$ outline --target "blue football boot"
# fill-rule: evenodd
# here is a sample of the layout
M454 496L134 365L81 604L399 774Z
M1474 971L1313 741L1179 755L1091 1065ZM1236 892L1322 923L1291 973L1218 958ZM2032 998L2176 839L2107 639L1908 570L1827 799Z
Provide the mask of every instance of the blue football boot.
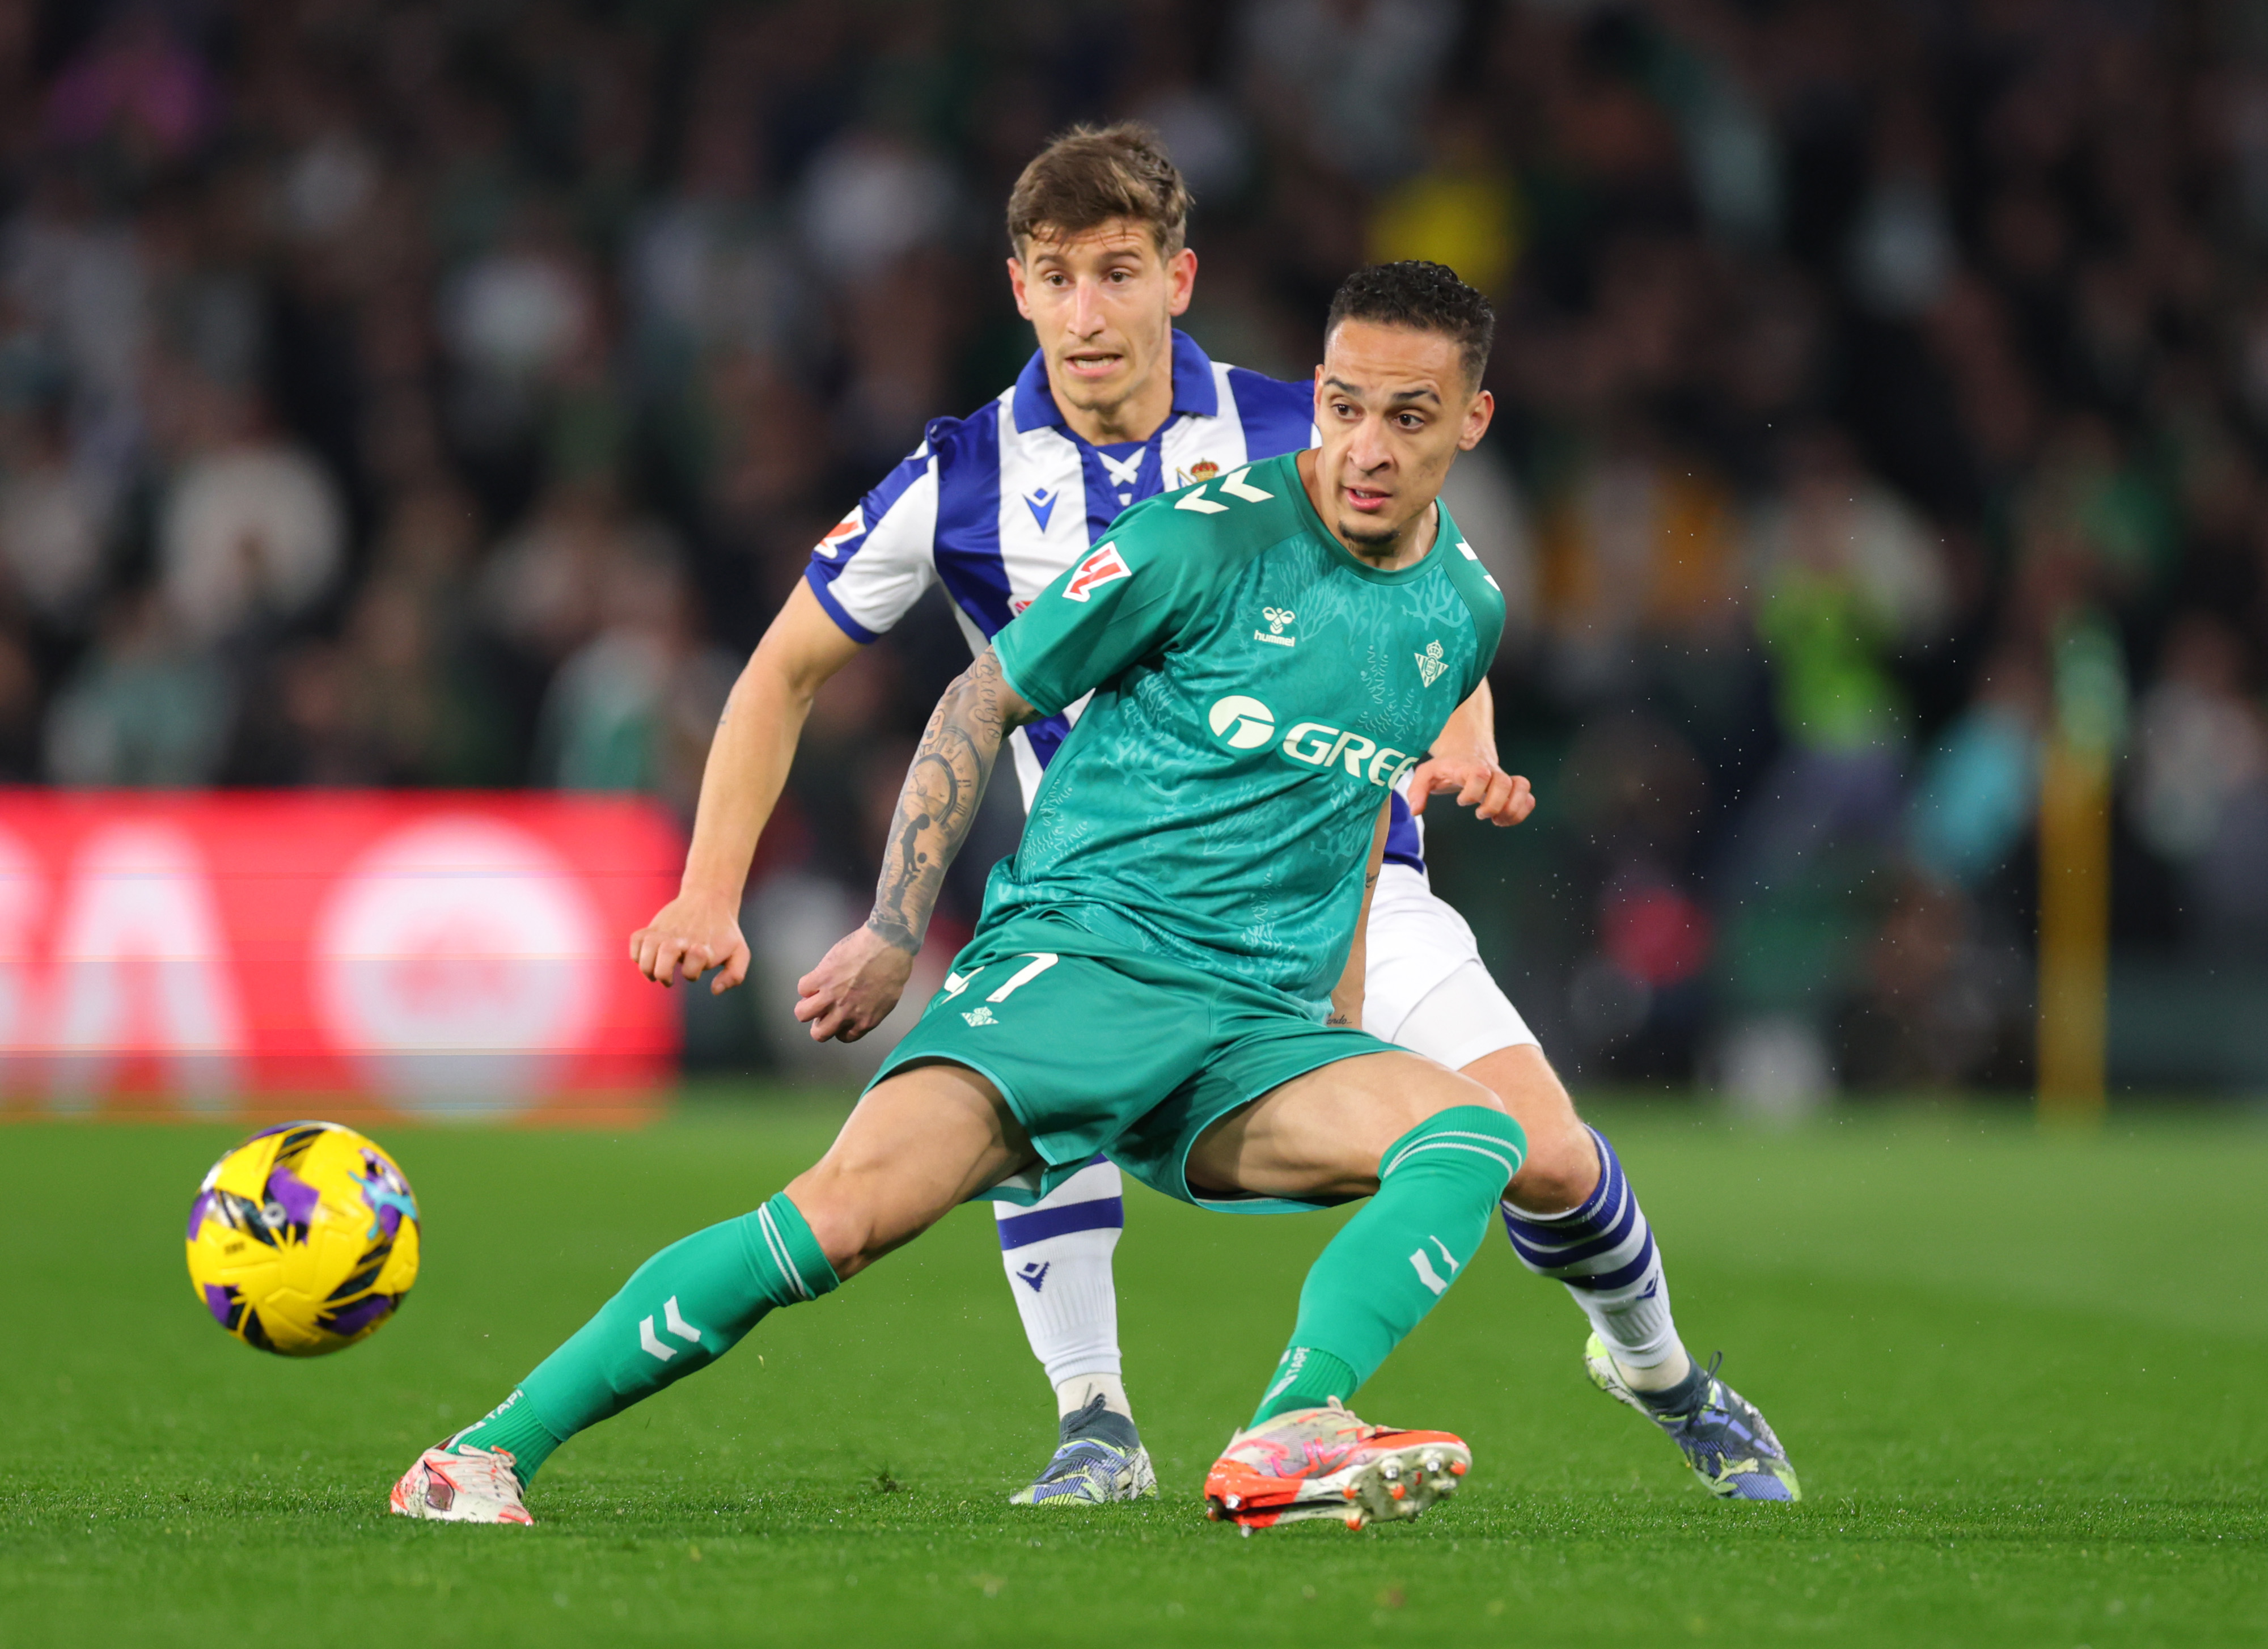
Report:
M1722 1498L1792 1502L1801 1498L1798 1478L1773 1431L1757 1409L1718 1377L1721 1352L1701 1373L1698 1398L1685 1412L1664 1413L1628 1387L1595 1333L1584 1348L1586 1370L1594 1385L1643 1414L1668 1437L1710 1493Z
M1098 1395L1086 1407L1061 1417L1061 1445L1035 1480L1010 1497L1012 1504L1038 1505L1082 1505L1156 1497L1158 1490L1153 1466L1130 1417L1108 1410L1104 1399Z

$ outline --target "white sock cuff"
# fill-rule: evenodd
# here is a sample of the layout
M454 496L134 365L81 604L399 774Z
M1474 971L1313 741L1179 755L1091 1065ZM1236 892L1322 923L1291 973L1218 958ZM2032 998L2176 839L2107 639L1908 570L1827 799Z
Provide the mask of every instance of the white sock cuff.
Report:
M996 1220L1004 1226L1019 1218L1079 1204L1114 1199L1123 1201L1123 1177L1117 1167L1106 1159L1089 1163L1044 1197L1027 1206L997 1200L992 1204Z

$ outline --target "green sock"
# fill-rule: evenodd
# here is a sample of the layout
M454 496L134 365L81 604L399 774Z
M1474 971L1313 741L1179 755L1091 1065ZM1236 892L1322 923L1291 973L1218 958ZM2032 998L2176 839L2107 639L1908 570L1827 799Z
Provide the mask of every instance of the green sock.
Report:
M1525 1136L1516 1121L1498 1110L1473 1105L1440 1111L1394 1143L1381 1157L1380 1189L1329 1243L1305 1280L1291 1345L1250 1424L1255 1424L1293 1408L1315 1406L1332 1395L1349 1398L1433 1306L1484 1240L1498 1200L1525 1157Z
M504 1402L453 1440L451 1447L460 1449L469 1447L508 1452L512 1457L515 1474L524 1488L563 1439L553 1434L535 1415L522 1389L517 1388Z
M771 1309L818 1297L839 1286L839 1279L800 1214L784 1192L755 1211L697 1233L653 1255L596 1314L525 1378L514 1396L456 1440L457 1447L511 1447L523 1485L559 1442L705 1366L731 1349Z
M1343 1359L1328 1351L1296 1345L1285 1351L1252 1424L1296 1409L1322 1407L1335 1397L1345 1401L1360 1383L1351 1368Z

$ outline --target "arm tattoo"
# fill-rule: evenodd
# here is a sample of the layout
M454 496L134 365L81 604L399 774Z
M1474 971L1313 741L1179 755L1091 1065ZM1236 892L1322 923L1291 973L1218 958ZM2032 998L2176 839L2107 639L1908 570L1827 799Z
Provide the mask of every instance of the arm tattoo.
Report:
M917 953L948 867L966 839L1005 735L1035 715L1005 684L990 649L947 689L926 726L909 772L892 821L873 912L865 925L892 946L910 954Z

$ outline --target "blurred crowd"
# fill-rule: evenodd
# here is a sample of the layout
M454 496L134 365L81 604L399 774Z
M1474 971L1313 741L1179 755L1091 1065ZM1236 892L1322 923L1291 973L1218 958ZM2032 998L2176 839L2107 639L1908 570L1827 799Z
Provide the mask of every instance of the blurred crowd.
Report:
M1496 431L1457 475L1454 505L1515 608L1497 681L1506 756L1538 786L1537 820L1507 838L1438 826L1436 872L1556 1056L1591 1078L1705 1078L1763 1090L2027 1080L2039 765L2079 719L2114 747L2114 931L2122 956L2221 978L2268 962L2268 11L2233 0L792 0L738 6L688 0L0 0L0 777L69 784L519 784L647 791L688 811L722 696L815 541L939 413L964 413L1009 381L1031 346L1005 294L1001 205L1022 162L1071 120L1139 116L1160 130L1196 191L1199 289L1187 327L1219 358L1303 376L1331 288L1366 259L1436 257L1497 298ZM757 880L781 931L822 931L867 879L911 739L961 645L939 614L866 652L823 696Z

